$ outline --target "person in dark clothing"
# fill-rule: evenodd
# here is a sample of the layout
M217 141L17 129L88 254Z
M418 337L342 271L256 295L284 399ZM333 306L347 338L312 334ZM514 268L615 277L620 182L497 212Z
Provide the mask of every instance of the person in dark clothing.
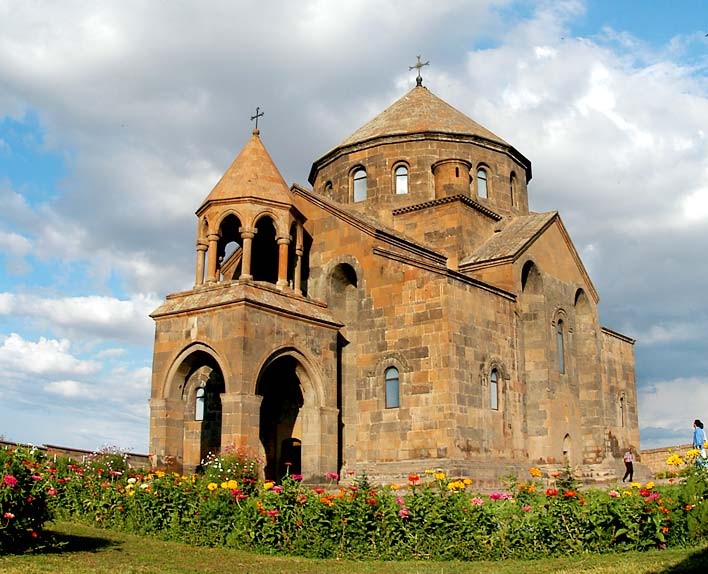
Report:
M634 460L633 449L634 448L630 447L625 453L623 457L624 462L626 470L622 480L624 483L628 476L631 483L633 480L633 464Z

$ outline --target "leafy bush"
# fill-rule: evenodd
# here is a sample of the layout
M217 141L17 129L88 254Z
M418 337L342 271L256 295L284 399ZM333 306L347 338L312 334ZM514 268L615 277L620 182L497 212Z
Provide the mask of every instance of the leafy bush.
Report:
M544 557L593 552L622 551L691 544L708 539L708 477L705 470L689 467L687 476L664 486L636 483L618 490L580 490L569 470L545 477L539 469L531 469L528 480L508 479L505 490L481 495L473 493L470 479L450 478L438 470L422 476L411 473L406 484L376 485L364 475L355 478L350 485L337 485L338 475L330 473L330 486L304 486L299 475L287 475L280 484L256 481L258 462L237 451L209 459L201 474L190 476L160 470L146 473L127 469L123 474L100 471L92 465L68 465L54 479L60 494L53 499L61 516L109 527L203 545L224 545L236 548L304 556L391 559L487 559Z
M0 449L0 552L18 552L38 543L43 525L52 517L47 502L47 497L55 495L57 490L51 485L53 468L48 463L43 453L36 448L19 446Z

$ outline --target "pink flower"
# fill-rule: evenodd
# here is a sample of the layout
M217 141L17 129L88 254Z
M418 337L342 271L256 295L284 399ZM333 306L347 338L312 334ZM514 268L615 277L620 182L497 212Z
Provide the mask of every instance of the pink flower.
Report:
M4 484L12 488L13 487L17 485L18 481L14 476L8 474L4 476L3 481Z
M51 496L56 496L58 492L57 489L53 488L49 488L47 491L47 494Z
M292 474L291 476L292 480L297 481L302 481L303 477L303 475L301 474Z
M405 502L403 498L401 497L397 497L396 499L396 503L400 505L400 506L404 506Z
M529 505L524 505L522 508L523 511L526 512L530 511L533 508Z
M286 462L283 464L287 467L293 466L292 465L292 463L290 462Z
M13 513L9 512L5 512L3 516L5 519L10 520L16 517L15 516Z
M272 488L272 491L276 493L280 493L283 491L283 487L278 485L277 485Z
M661 495L657 492L651 492L653 493L648 496L649 500L656 500Z
M410 511L406 508L401 508L398 514L400 518L405 519L409 518L410 514Z
M478 497L475 497L471 499L471 504L472 504L476 506L480 506L484 504L484 500Z
M279 515L279 511L276 509L272 509L274 510L268 510L267 512L268 516L273 517L277 516Z
M503 496L501 492L493 492L489 494L489 498L492 500L500 500L504 497Z
M42 476L40 475L34 474L33 476L32 474L32 479L36 481L38 481L42 480Z
M329 472L328 471L327 476L330 480L337 480L339 479L339 475L337 473L333 472Z
M620 493L619 492L615 490L612 490L608 492L609 496L613 498L617 498L620 497Z

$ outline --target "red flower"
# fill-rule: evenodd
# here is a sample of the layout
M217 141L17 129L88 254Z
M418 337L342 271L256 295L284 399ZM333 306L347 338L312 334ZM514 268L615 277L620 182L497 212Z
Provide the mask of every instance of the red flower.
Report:
M651 490L647 489L640 489L639 494L643 497L647 497L651 494Z
M564 496L567 498L572 498L576 496L577 495L576 491L572 490L568 490L564 492Z
M547 497L553 497L558 495L558 490L554 488L550 488L546 489L545 493Z
M410 474L408 478L409 482L414 483L418 482L420 479L419 475L417 474Z
M8 474L4 476L3 480L3 484L4 484L12 488L13 487L17 485L18 481L14 476Z

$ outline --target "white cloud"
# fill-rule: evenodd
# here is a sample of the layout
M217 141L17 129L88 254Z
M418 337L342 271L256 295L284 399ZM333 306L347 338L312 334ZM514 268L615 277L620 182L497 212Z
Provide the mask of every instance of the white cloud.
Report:
M2 251L16 257L21 257L26 255L31 250L32 244L26 237L13 232L8 232L0 230L0 251Z
M654 382L639 390L639 416L640 428L650 427L654 429L663 429L663 434L655 432L651 441L646 444L642 443L642 448L650 448L656 446L675 444L677 437L684 437L677 442L684 444L690 442L692 431L692 421L697 418L705 421L708 417L708 377L692 377Z
M44 385L43 390L51 394L54 394L62 396L66 398L73 398L92 399L98 396L95 390L90 386L81 382L73 380L61 380L59 381L54 381Z
M76 358L70 352L70 342L65 339L61 340L47 339L41 336L37 342L25 340L17 333L13 333L3 339L0 348L0 367L6 378L12 379L14 374L24 377L32 375L89 375L98 372L101 368L100 364L94 361L87 361Z
M122 300L112 297L95 295L80 297L63 297L51 298L24 294L0 293L0 315L9 315L29 317L51 327L55 331L72 335L78 337L87 335L132 342L139 344L149 344L153 331L153 322L148 316L161 302L153 295L138 294L127 300Z

